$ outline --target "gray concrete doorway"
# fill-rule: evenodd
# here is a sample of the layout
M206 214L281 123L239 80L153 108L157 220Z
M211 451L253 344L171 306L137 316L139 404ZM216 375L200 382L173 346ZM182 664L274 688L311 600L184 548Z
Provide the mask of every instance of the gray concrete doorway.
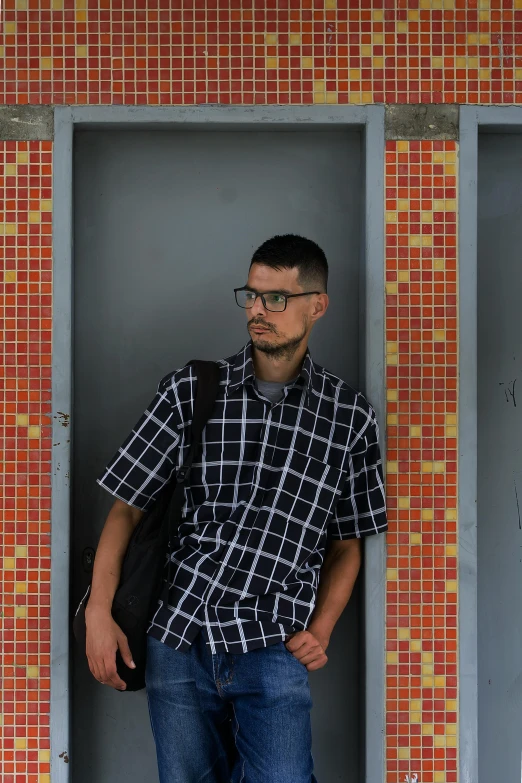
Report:
M495 780L519 780L521 773L522 680L522 603L520 599L522 583L522 387L522 266L520 260L522 241L522 134L480 134L478 149L478 302L477 317L478 407L477 532L478 582L478 759L479 783Z
M381 425L381 452L386 464L384 392L384 236L382 216L384 193L384 108L380 106L299 107L267 106L122 107L64 107L54 108L53 213L53 353L52 399L53 415L52 500L51 667L51 772L54 783L69 783L85 760L92 775L97 747L94 741L89 758L73 741L72 721L84 721L85 737L97 739L102 735L100 728L120 719L118 703L91 705L85 702L76 717L77 691L75 651L71 643L71 615L77 596L71 588L71 574L76 578L78 542L72 532L78 502L71 486L71 473L75 483L74 492L92 492L87 474L75 476L76 453L67 428L70 421L80 440L86 425L75 421L79 370L86 375L74 352L82 332L76 328L75 310L81 271L73 201L81 197L74 184L75 131L176 132L180 131L289 133L314 131L357 132L352 138L352 164L358 146L360 234L347 242L347 252L360 245L357 346L359 365L329 361L326 344L321 360L348 380L359 385L373 403ZM359 745L360 777L367 782L384 779L384 630L385 536L365 540L363 569L358 590L360 641L364 641L364 655L359 656L360 689L358 694L361 741ZM132 749L134 739L140 754L148 755L153 747L142 730L147 724L140 709L134 711L129 707L123 732L133 739L122 746ZM321 744L321 732L339 746L331 752L342 761L346 743L358 744L348 725L334 725L333 732L326 718L314 733L315 744ZM132 383L125 390L130 411L114 425L114 444L128 428L128 418L142 409L151 387L134 390ZM145 372L175 365L193 355L212 355L199 350L201 346L212 348L211 337L180 357L173 352L143 362ZM126 356L139 354L132 346L133 334L122 332L121 350L115 354L111 382L123 382L117 366L124 366ZM313 216L296 224L291 210L293 228L285 221L284 230L297 230L302 223L318 228L316 236L328 252L329 243L322 240L321 220L313 219L314 210L296 203L292 210ZM115 742L104 751L103 774L115 769L118 779L128 772L121 767L121 751ZM96 539L108 506L103 506L102 496L88 498L93 510L89 523ZM87 454L85 471L93 476L111 448L107 445ZM96 300L101 287L91 296L88 285L85 291L95 305L90 316L94 352L96 314L103 310ZM345 699L337 682L332 704L336 711L336 699ZM352 770L343 767L340 779L352 781ZM89 242L95 233L92 223L84 228ZM339 220L347 219L350 230L353 219L340 209ZM319 723L320 705L314 702L314 722ZM126 195L128 182L123 177L119 197ZM98 733L89 734L94 715ZM168 323L175 324L171 301ZM343 660L343 674L349 668L350 658ZM220 330L223 335L231 334L230 325ZM146 183L134 181L134 186L143 190ZM309 155L304 164L315 170ZM251 248L259 241L252 231ZM94 190L91 195L94 200L103 196ZM73 731L81 733L81 724L76 723ZM351 332L342 336L351 344ZM99 374L103 361L92 371ZM159 266L166 264L159 252ZM140 767L141 775L152 767ZM224 199L235 196L228 190ZM123 250L130 243L122 240ZM130 270L140 265L133 261ZM94 253L86 257L89 264Z
M95 545L112 498L95 485L95 477L141 413L161 376L193 357L212 358L231 354L247 340L244 315L234 303L232 289L246 280L250 254L263 240L276 233L293 232L314 238L325 250L331 266L331 307L326 320L319 325L311 345L314 358L358 388L359 384L359 268L362 174L360 134L346 131L273 132L77 132L75 143L74 427L73 434L72 598L75 605L82 588L82 551ZM99 686L90 675L83 657L73 648L72 749L74 783L157 780L156 764L144 693L123 695ZM310 675L313 699L313 749L319 781L360 781L364 739L361 697L361 578L355 594L334 633L326 669Z

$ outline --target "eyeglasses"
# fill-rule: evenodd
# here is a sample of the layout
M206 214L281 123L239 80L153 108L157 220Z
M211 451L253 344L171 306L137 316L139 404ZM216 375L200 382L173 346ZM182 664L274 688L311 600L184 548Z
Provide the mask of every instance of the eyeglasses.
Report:
M268 311L281 312L286 309L288 299L291 298L314 294L319 294L322 292L316 291L306 292L294 294L288 294L277 292L260 293L252 289L242 288L234 288L236 302L240 307L248 309L252 308L258 296L262 299L263 305Z

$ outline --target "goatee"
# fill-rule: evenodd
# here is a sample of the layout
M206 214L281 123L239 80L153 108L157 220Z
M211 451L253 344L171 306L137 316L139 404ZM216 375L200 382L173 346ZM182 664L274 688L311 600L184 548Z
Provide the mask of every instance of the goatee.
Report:
M274 344L261 339L253 341L255 349L274 359L281 360L291 360L300 346L306 334L306 327L302 334L296 337L292 338L281 344Z

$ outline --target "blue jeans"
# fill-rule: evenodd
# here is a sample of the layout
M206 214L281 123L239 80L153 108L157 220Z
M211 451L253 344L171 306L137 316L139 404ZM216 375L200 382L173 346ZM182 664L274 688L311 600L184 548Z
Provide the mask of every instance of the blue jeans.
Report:
M313 768L310 710L312 706L307 669L285 646L283 641L245 653L211 653L200 631L188 651L175 650L149 636L147 656L146 687L152 729L156 746L160 783L317 783Z

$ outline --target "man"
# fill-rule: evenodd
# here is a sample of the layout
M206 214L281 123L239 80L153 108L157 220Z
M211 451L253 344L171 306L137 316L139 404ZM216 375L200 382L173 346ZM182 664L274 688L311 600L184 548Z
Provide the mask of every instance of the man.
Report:
M387 530L382 469L375 412L363 395L312 361L307 342L313 326L326 313L328 265L324 253L314 242L292 234L270 238L253 254L246 286L235 290L237 304L245 309L250 340L236 355L220 361L220 388L213 413L203 433L203 452L199 462L194 462L185 494L184 518L172 547L173 582L152 615L147 640L147 695L161 783L315 783L311 742L309 673L325 666L330 635L350 597L361 563L361 538ZM110 611L124 554L133 528L187 455L195 389L193 368L184 366L160 380L156 395L97 482L117 498L106 521L96 556L91 596L87 608L87 654L92 674L100 681L119 690L125 685L116 673L115 654L118 647L127 665L133 665L125 636L112 619Z

